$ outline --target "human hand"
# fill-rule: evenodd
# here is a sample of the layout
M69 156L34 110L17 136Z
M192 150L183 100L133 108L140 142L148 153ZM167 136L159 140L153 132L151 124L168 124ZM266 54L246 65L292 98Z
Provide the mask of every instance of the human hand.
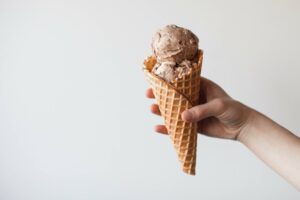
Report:
M209 136L228 139L238 140L252 151L262 160L279 174L292 184L300 191L300 177L299 173L300 165L300 138L295 135L266 116L233 99L219 86L213 82L205 78L201 78L200 91L200 99L199 104L183 112L181 116L184 121L191 122L198 122L198 132ZM155 125L155 131L164 134L168 134L167 128L163 125ZM158 104L151 104L151 112L155 114L160 115ZM149 98L155 98L152 90L148 89L145 95Z
M200 100L199 105L195 106L188 110L184 111L181 115L182 119L187 122L198 122L198 132L209 136L228 139L238 139L240 135L246 133L247 128L251 123L254 110L233 99L219 86L215 83L207 79L202 77L201 80L200 96ZM159 133L168 134L167 128L163 125L155 125L155 131ZM152 104L150 109L152 113L157 115L161 115L159 108L157 104ZM148 89L146 92L146 96L149 98L154 98L154 95L152 89Z

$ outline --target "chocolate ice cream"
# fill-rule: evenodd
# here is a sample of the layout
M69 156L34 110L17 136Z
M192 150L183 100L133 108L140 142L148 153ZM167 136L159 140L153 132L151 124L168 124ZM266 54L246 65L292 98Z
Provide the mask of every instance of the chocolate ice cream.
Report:
M169 82L172 82L190 72L193 65L193 61L198 51L198 43L199 41L196 35L195 35L190 31L181 27L174 25L167 25L156 33L153 38L152 45L152 49L157 61L157 62L152 72Z

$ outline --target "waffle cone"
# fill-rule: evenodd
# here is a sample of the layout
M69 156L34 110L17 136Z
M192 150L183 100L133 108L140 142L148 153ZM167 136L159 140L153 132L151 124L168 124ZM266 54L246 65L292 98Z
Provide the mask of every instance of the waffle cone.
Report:
M194 66L191 73L171 83L167 82L152 72L153 67L156 63L156 60L154 56L149 57L145 60L144 65L145 66L144 71L146 77L151 86L156 100L170 137L172 141L182 166L182 170L188 174L195 175L197 139L197 123L192 123L184 122L181 118L181 113L186 110L198 104L199 100L200 82L200 76L203 56L203 52L199 49L197 57L197 66Z

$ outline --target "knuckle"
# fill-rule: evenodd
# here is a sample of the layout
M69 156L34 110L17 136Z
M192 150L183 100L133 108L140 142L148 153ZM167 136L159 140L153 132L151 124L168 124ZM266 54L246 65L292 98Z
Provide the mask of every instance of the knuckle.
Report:
M213 101L215 101L215 105L218 110L224 110L226 107L226 100L223 98L218 98Z

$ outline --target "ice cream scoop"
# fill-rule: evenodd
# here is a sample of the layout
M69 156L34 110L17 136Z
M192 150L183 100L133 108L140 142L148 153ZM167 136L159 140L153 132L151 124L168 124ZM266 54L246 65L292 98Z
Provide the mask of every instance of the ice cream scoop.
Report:
M152 42L152 50L157 62L152 72L159 76L168 82L173 82L182 77L190 73L192 68L195 61L194 61L198 51L198 45L199 41L196 35L193 34L190 30L174 25L167 25L154 34Z
M168 61L172 61L178 63L178 64L185 60L192 60L195 56L198 50L198 43L199 41L196 35L189 30L175 25L167 25L156 32L153 38L152 43L152 49L154 54L159 62Z
M153 70L155 73L157 75L164 78L166 81L170 82L175 79L176 79L177 75L176 68L175 69L176 63L171 61L166 61L161 63L157 62L153 69Z
M179 78L181 78L185 75L189 74L191 72L192 66L192 62L188 60L185 60L179 64L179 65L174 62L171 61L159 62L156 63L153 69L153 72L157 75L161 77L168 82L172 82Z

